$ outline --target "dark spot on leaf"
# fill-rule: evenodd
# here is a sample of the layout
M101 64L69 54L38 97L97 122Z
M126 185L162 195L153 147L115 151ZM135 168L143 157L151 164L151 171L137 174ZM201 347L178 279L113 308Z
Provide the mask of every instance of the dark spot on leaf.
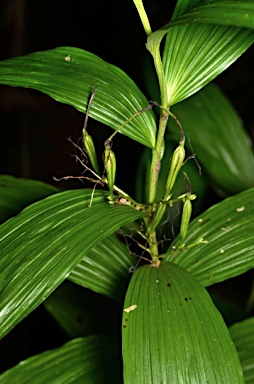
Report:
M128 320L126 317L125 321L127 322Z
M167 287L171 287L171 283L169 283L168 282Z
M187 302L189 300L191 300L191 298L185 298L184 300Z
M126 328L128 326L124 325L123 328Z

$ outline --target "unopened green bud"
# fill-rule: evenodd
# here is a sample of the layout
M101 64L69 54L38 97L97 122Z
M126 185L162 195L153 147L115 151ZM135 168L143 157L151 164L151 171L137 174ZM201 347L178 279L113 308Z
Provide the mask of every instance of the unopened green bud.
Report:
M188 226L189 224L192 211L192 204L190 199L188 198L187 198L184 203L182 214L181 225L180 230L180 234L181 236L183 242L187 234Z
M92 166L97 174L100 175L100 172L97 158L94 143L92 137L88 134L86 130L83 129L83 135L82 139L85 150L90 161L92 165Z
M161 203L158 207L154 214L154 217L152 221L151 225L148 229L148 230L150 233L154 231L161 221L162 218L165 212L166 208L166 204Z
M184 145L185 141L183 140L179 142L179 146L176 148L174 152L171 160L169 173L166 184L166 190L165 197L167 200L167 196L169 196L173 188L178 174L183 164L185 156L185 152Z
M116 167L116 161L114 152L111 150L110 145L107 141L105 144L104 159L104 164L107 175L107 180L110 194L110 198L113 198L113 190L115 181Z

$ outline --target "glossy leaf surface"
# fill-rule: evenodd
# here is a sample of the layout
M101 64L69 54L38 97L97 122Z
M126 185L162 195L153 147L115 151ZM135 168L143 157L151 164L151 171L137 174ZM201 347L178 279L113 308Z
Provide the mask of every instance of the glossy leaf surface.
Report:
M76 267L71 272L68 279L84 287L89 288L106 296L118 301L122 301L125 294L130 276L129 269L137 263L137 258L129 253L125 244L114 234L104 239L93 247Z
M82 286L103 294L115 300L120 301L123 299L128 281L130 277L129 270L137 261L137 258L129 253L123 242L114 234L107 237L93 247L78 265L71 272L68 278L74 282ZM57 188L41 182L33 180L20 179L4 175L0 177L0 217L3 221L19 213L21 209L37 200L41 199L54 193L60 192Z
M235 324L229 328L230 334L235 345L241 362L245 381L246 384L250 384L254 382L254 317L245 320L241 322Z
M86 112L88 102L96 86L97 90L92 103L89 115L93 118L115 129L119 128L124 122L137 112L148 106L148 101L133 81L120 69L104 61L95 55L80 49L72 47L61 47L51 50L39 52L24 56L10 59L0 62L0 84L30 88L38 90L52 97L56 100L72 106L82 112ZM153 112L149 110L129 122L120 132L145 145L152 148L155 144L156 124Z
M171 261L190 271L202 285L208 286L244 273L254 267L254 187L235 196L228 198L213 206L196 218L190 223L184 247L180 249L183 245L179 236L169 249L170 255L165 259ZM199 241L202 237L208 243L191 246ZM172 251L172 246L177 248Z
M233 343L221 315L216 308L207 292L191 274L174 264L165 262L158 268L149 265L139 268L134 274L128 289L124 305L122 328L124 375L124 384L180 383L244 383L240 363Z
M95 384L107 383L117 384L121 383L121 371L118 348L118 342L114 337L102 336L90 336L92 337L74 339L57 349L40 354L21 362L17 365L0 376L0 384L8 383L17 384L43 384L47 383L58 384L80 383Z
M147 46L148 50L154 55L158 54L161 41L165 34L167 35L163 56L163 64L168 94L168 104L173 105L185 99L203 87L222 72L238 58L254 41L254 6L253 2L247 1L207 1L209 2L196 1L188 2L188 6L182 1L178 6L172 18L171 22L149 36Z
M195 1L199 6L189 8L187 12L179 16L178 19L175 19L172 24L177 25L184 23L194 22L197 23L201 22L204 23L210 23L226 25L233 25L237 27L244 27L253 29L254 25L254 5L252 0L211 0L201 1L197 2L195 0L191 2L195 5Z
M123 224L135 220L143 215L140 211L124 206L112 206L105 200L105 192L95 191L92 207L88 207L91 199L92 189L68 191L51 196L28 207L17 216L2 224L0 228L1 266L0 294L1 300L0 314L1 318L1 329L0 333L2 337L21 320L43 301L69 274L74 267L81 261L86 253L97 243L112 233Z

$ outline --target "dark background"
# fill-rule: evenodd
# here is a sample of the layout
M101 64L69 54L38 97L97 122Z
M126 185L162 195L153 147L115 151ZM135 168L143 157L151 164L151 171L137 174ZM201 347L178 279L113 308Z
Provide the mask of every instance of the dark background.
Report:
M145 48L145 36L134 5L131 0L46 0L42 1L26 0L0 0L0 60L37 51L50 49L60 46L73 46L88 50L124 70L145 93L144 73L149 56ZM52 176L80 175L82 170L70 155L75 152L67 138L71 137L74 142L78 141L85 116L69 106L58 103L49 97L33 90L22 89L0 86L0 123L1 129L0 152L0 173L41 180L63 188L76 188L82 187L79 181L55 183ZM28 356L59 345L68 339L66 335L56 324L43 308L38 308L6 337L0 343L0 371L4 370ZM254 50L251 48L223 74L216 79L217 83L235 106L253 139L254 121L253 116ZM120 150L117 164L120 175L125 175L120 182L122 187L132 193L133 177L139 154L142 148L139 144L118 135ZM166 0L146 0L144 3L154 30L169 21L175 2ZM244 297L252 279L250 273L244 279L249 281L246 288L241 279L226 283L223 293L227 298L229 292L239 306L243 305ZM110 129L89 119L89 124L95 134L95 141L98 146L102 146L104 141L109 135ZM113 147L117 154L117 144ZM211 201L215 198L211 195Z

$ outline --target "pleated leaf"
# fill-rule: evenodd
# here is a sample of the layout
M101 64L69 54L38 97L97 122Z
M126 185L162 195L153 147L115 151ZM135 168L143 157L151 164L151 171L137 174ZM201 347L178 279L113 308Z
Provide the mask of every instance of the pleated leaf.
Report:
M196 218L190 223L185 241L185 245L184 249L179 249L183 245L179 235L172 244L169 251L170 256L166 257L166 260L171 261L186 269L193 274L202 285L208 286L216 283L239 275L249 270L254 267L254 187L235 196L228 198L213 206ZM191 246L201 239L202 238L208 243ZM172 247L177 247L174 251Z
M241 322L235 324L229 328L230 334L235 345L237 350L242 367L245 381L246 384L252 384L254 381L254 318L252 317Z
M114 233L94 246L77 266L71 272L68 279L82 286L103 294L117 301L121 301L125 292L127 284L129 280L129 268L134 265L137 261L136 257L130 254L121 240ZM17 214L26 206L59 191L57 188L39 181L15 178L7 175L0 175L0 219L4 221L10 217ZM110 263L110 269L108 266Z
M188 10L186 5L182 2L181 6L173 16L171 22L149 36L147 46L148 50L154 55L159 52L159 46L162 39L167 32L167 36L163 56L163 64L168 95L168 104L173 105L185 99L203 87L222 72L236 60L254 41L254 3L249 1L209 1L202 5L202 0L200 5ZM201 2L193 1L192 4L195 5Z
M174 264L165 262L159 268L148 266L141 267L134 273L125 298L122 326L122 343L124 370L124 384L181 383L244 383L241 367L237 353L221 315L216 308L207 292L191 274Z
M2 222L21 211L24 207L28 205L46 197L52 194L59 192L59 189L50 185L39 181L17 178L11 176L5 175L0 175L0 222Z
M228 25L233 25L237 27L241 27L240 26L253 29L254 25L254 5L252 0L203 0L199 1L195 0L190 2L198 7L188 7L188 12L183 14L173 21L172 25L180 25L183 23L195 22L196 23L202 22L203 23L210 23Z
M189 136L190 142L198 161L201 165L204 172L207 175L211 185L225 194L234 194L254 186L254 164L253 147L239 117L227 99L214 84L210 84L190 98L176 105L172 109L173 113L178 117L185 131ZM169 131L170 138L179 141L179 131L174 124L170 124Z
M135 220L143 215L140 211L124 206L112 206L106 201L104 192L96 190L92 206L89 207L92 191L88 189L68 191L51 196L28 207L17 216L0 225L1 268L0 287L0 313L1 323L0 336L2 337L21 320L43 301L69 274L74 267L78 264L92 247L117 229L123 224Z
M84 287L91 289L117 301L122 301L127 288L128 283L130 276L129 269L137 263L137 258L129 253L125 244L114 234L104 239L93 247L76 267L71 272L68 279Z
M89 115L93 118L115 129L119 128L124 122L137 112L148 105L148 101L133 81L120 69L104 61L95 55L80 49L72 47L61 47L55 49L31 54L24 56L10 59L0 62L0 84L4 84L35 89L47 94L56 100L72 106L82 112L86 112L88 102L96 86L97 90L92 103ZM155 144L156 124L153 112L149 110L129 122L120 132L137 141L149 147L153 148Z
M122 381L119 355L118 348L118 343L115 337L103 336L90 336L92 337L74 339L57 349L40 354L21 362L16 366L0 375L0 384L8 383L17 384L43 384L47 383L56 384L82 383L91 384L98 384L107 383L118 384Z

